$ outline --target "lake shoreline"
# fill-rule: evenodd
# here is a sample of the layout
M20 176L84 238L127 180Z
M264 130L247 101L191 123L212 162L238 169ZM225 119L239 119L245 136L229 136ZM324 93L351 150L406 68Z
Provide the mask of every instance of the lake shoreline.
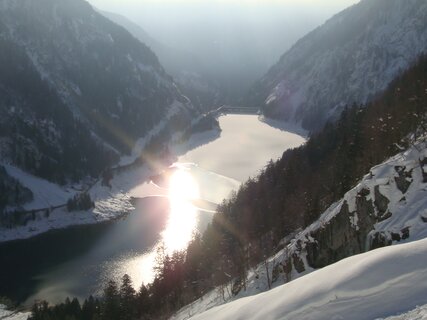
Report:
M98 182L89 193L95 202L95 208L88 211L80 211L68 212L66 208L53 209L48 218L43 218L30 221L24 226L19 226L11 229L5 228L0 228L0 245L6 243L23 240L27 240L54 230L61 230L81 226L112 222L128 215L135 209L131 202L132 197L129 193L130 189L125 192L121 190L112 190ZM217 139L220 137L220 130L213 129L193 134L189 139L181 143L172 143L168 146L173 152L173 157L169 159L168 164L160 168L157 172L150 168L145 164L137 167L127 169L115 176L112 180L120 180L121 176L137 172L139 180L138 183L148 182L151 176L159 173L174 163L175 160L184 153L197 148Z
M53 230L57 230L66 229L75 226L90 225L113 221L124 217L130 213L135 209L130 199L135 196L131 192L135 187L149 181L151 176L158 174L169 166L176 162L180 157L190 152L194 152L206 145L214 142L221 138L221 128L217 129L212 129L196 133L192 135L184 142L169 142L169 149L172 156L165 162L167 163L150 169L147 164L128 168L116 174L112 180L113 185L117 181L117 186L110 188L105 186L99 181L95 184L89 192L95 203L95 208L88 211L84 211L68 212L66 208L59 208L52 211L48 218L38 218L24 226L20 226L10 229L4 228L0 228L0 244L18 240L24 240L29 239ZM307 137L308 133L298 126L283 122L269 119L262 116L252 116L257 117L258 121L265 124L273 129L294 134L303 137ZM242 182L246 179L238 179Z

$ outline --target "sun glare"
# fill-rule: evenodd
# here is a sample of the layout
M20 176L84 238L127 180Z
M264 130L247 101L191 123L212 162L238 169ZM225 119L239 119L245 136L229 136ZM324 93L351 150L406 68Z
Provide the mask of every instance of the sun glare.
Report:
M171 176L169 182L169 197L173 200L179 200L188 201L194 200L199 198L199 188L197 183L193 177L190 172L184 169L177 169Z
M177 169L171 176L169 182L169 190L170 212L166 228L163 233L163 238L167 252L171 253L175 251L184 249L187 245L191 238L197 223L197 210L191 201L198 199L200 195L198 184L189 171L182 169Z

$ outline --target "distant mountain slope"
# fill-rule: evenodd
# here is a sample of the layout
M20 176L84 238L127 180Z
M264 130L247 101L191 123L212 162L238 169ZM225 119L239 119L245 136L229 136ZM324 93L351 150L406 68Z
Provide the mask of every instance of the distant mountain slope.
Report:
M123 27L128 31L136 38L149 47L158 57L162 64L168 71L172 75L176 74L185 69L190 70L200 69L200 61L189 52L183 52L177 49L171 48L156 40L149 35L142 27L123 16L115 13L104 11L98 11L104 16L118 25Z
M427 2L423 0L364 0L336 15L321 26L297 42L261 80L252 89L246 100L248 104L262 106L266 115L273 118L277 118L302 124L304 128L312 130L320 129L328 118L336 118L346 105L365 103L383 91L394 77L411 65L419 55L427 50Z
M152 51L158 55L158 53L168 49L167 47L153 38L141 27L132 21L122 15L107 11L95 9L99 13L118 25L123 27L129 32L136 38L149 47Z
M69 179L80 179L86 175L97 175L121 155L130 151L138 138L147 135L149 131L162 121L181 115L181 119L175 122L176 127L184 127L196 113L188 99L180 94L170 76L166 74L154 53L145 45L139 42L126 31L93 10L89 4L82 0L1 0L0 5L0 123L0 141L1 161L8 162L39 176L62 183Z
M182 91L187 96L192 100L193 104L205 110L209 110L217 107L224 102L224 89L221 89L222 84L219 83L206 74L208 68L205 61L204 63L192 53L169 47L153 39L142 27L123 16L114 13L103 11L99 12L112 21L125 28L136 38L150 47L156 54L168 73L172 75Z

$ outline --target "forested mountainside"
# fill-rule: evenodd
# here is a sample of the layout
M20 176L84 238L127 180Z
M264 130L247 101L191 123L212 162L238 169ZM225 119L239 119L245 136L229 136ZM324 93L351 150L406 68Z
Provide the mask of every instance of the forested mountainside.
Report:
M363 104L370 101L383 91L394 77L414 63L419 54L427 50L427 3L423 0L363 0L357 4L334 16L324 24L297 42L289 51L284 54L276 65L272 67L264 77L256 83L246 99L247 103L256 106L262 106L266 116L297 123L309 130L319 130L329 118L337 119L345 106L352 103Z
M174 129L185 127L196 113L188 99L181 95L170 77L163 69L154 53L125 30L94 11L88 3L82 0L1 0L0 5L0 47L0 143L1 161L10 163L38 176L61 183L71 180L78 180L87 175L96 176L121 155L129 152L138 138L145 135L163 120L174 120Z
M416 64L394 81L381 97L366 106L358 105L346 108L338 121L327 124L321 132L312 136L304 146L284 153L281 159L276 162L271 162L257 178L246 182L236 195L221 205L209 232L224 240L220 242L226 256L232 259L239 256L237 252L244 252L250 242L252 260L257 261L272 249L284 235L290 234L299 228L308 226L318 218L330 205L344 196L370 168L408 147L419 129L425 130L427 99L427 56L422 56ZM400 175L405 179L405 170L401 169ZM240 263L236 262L234 272ZM239 230L236 234L229 230ZM211 240L207 243L219 242Z
M77 315L96 303L98 307L91 311L102 319L108 319L108 314L130 314L130 319L144 316L162 318L213 289L213 293L225 302L226 296L235 296L251 286L258 286L261 276L271 286L287 281L356 253L402 241L411 241L425 237L427 230L425 226L427 219L425 211L425 182L427 178L426 142L419 139L426 135L427 89L427 57L423 56L408 70L396 79L380 97L366 106L357 105L346 108L339 120L326 126L322 131L312 136L307 145L285 152L280 160L270 163L257 178L247 181L236 194L221 204L211 223L203 235L196 235L184 252L177 252L172 255L159 254L156 266L156 276L152 284L141 287L138 292L130 290L128 279L124 278L120 289L111 281L105 290L102 301L87 300L81 309L76 302L68 300L62 305L50 308L42 303L35 306L36 320L74 307L68 315ZM128 309L123 309L118 301L129 301L133 301ZM191 314L191 306L181 312L186 315ZM247 270L256 267L249 275Z
M409 147L417 134L418 130L425 131L427 92L427 57L422 57L415 65L393 82L381 97L368 105L348 107L337 122L329 124L319 133L311 137L307 144L299 148L285 152L281 159L276 162L271 162L257 178L245 182L238 192L219 206L212 223L201 237L197 237L188 248L185 266L183 281L184 288L186 281L197 284L190 287L196 295L237 277L232 293L236 293L246 285L245 279L247 270L271 255L282 239L311 224L332 204L343 197L373 166ZM370 224L364 232L369 233L373 225L390 215L384 200L379 195L376 204L381 208L380 213L365 218ZM408 168L397 168L395 172L402 185L406 185L406 172L412 169ZM328 256L328 264L344 256L330 256L331 252L326 249L317 252L323 257ZM328 248L329 244L321 242L328 238L328 234L319 233L317 239L322 243L319 248ZM391 234L385 236L381 234L377 236L379 245L388 244ZM395 230L396 236L404 237L401 230Z

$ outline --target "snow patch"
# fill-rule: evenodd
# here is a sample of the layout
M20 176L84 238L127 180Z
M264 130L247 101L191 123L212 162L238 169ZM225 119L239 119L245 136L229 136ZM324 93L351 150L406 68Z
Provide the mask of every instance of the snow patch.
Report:
M32 202L24 205L23 208L27 210L52 207L64 204L72 197L76 194L77 190L73 190L72 188L63 188L55 184L27 173L18 168L8 164L2 164L5 168L8 174L19 181L24 186L33 192L34 198Z
M6 309L6 306L0 304L0 319L5 320L24 320L28 319L31 314L32 313L26 312L11 311Z

